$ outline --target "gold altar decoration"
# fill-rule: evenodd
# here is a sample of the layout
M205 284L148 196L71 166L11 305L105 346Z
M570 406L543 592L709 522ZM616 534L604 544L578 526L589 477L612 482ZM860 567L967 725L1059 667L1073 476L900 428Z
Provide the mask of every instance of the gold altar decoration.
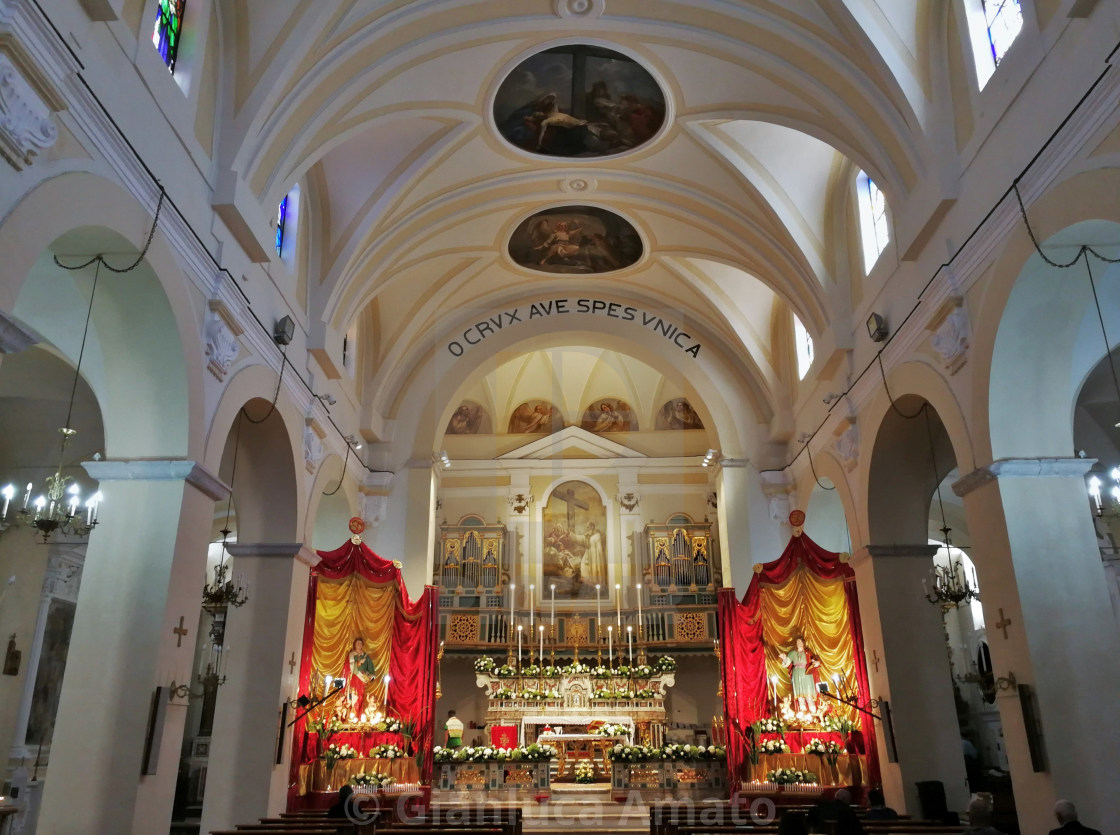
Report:
M478 635L479 625L479 619L477 615L459 614L453 614L448 625L447 639L453 643L469 643L474 641Z
M708 638L708 619L706 613L698 612L679 612L675 619L675 636L678 640L689 641L697 641Z
M303 796L312 792L327 792L336 791L353 777L363 772L372 773L376 772L392 776L395 784L419 784L419 773L415 760L409 757L397 758L364 758L342 759L335 761L333 769L327 769L325 760L319 759L299 767L299 795Z

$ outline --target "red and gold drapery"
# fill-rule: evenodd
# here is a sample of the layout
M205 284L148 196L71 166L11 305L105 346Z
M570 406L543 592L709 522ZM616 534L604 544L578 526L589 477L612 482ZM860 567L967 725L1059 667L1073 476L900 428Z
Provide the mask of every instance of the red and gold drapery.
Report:
M729 770L733 792L740 788L744 762L749 760L746 735L753 721L773 715L774 692L768 687L770 676L777 675L779 699L790 694L789 677L779 662L779 653L789 650L798 635L821 664L815 673L835 691L832 675L839 675L843 692L855 694L862 705L870 699L860 614L853 570L835 553L824 550L803 533L794 535L778 560L756 567L756 572L741 602L732 588L719 591L719 622ZM837 704L835 713L852 719L861 731L868 755L871 780L878 781L878 763L874 739L873 720L868 715Z
M420 774L422 784L430 784L431 756L427 754L433 745L439 636L438 591L429 585L415 602L409 598L398 566L374 553L363 543L350 541L337 550L317 552L322 561L312 569L308 589L300 672L300 693L311 693L325 674L341 676L354 639L361 636L377 672L368 689L372 701L385 705L385 715L416 721L413 742L417 750L425 753ZM316 745L307 745L306 717L296 724L293 743L292 786L297 782L298 766L315 759ZM387 705L383 675L390 675Z

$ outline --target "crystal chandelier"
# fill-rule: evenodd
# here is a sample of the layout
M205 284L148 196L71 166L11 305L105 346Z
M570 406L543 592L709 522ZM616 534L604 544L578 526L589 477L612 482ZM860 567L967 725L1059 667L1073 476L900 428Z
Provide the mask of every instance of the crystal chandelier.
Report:
M78 537L87 537L98 523L98 509L103 497L99 491L83 501L80 490L73 477L63 475L67 445L78 432L72 426L73 410L99 275L100 261L97 262L81 344L78 356L65 424L58 431L62 435L57 468L54 474L46 477L46 489L32 500L33 484L29 482L23 494L22 505L9 522L9 508L16 495L16 487L9 483L0 490L3 503L0 513L0 532L12 527L26 526L35 528L45 544L55 532Z
M221 556L214 570L214 582L204 585L202 608L215 616L214 627L219 625L217 614L224 613L230 606L239 607L249 600L241 580L227 577L229 566L226 561L227 552L226 548L228 535L232 532L227 527L220 531L223 535ZM210 635L220 644L224 637L224 622L219 635L215 635L213 626Z
M930 585L923 579L923 589L926 593L926 600L934 605L938 605L945 611L979 599L978 583L976 589L970 583L962 561L953 559L950 527L946 525L940 529L944 536L944 545L947 557L947 565L935 565L930 571ZM975 583L975 570L973 579Z

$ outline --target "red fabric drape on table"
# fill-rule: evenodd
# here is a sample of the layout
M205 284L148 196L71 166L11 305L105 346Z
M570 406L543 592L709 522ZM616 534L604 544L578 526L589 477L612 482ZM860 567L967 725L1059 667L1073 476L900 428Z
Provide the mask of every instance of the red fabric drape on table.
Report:
M308 587L300 669L300 693L310 693L311 664L314 646L314 627L318 582L319 578L338 580L357 573L368 582L379 585L394 584L398 590L394 620L389 673L391 677L387 712L391 715L417 720L413 742L415 749L424 752L420 781L426 785L430 784L432 761L430 750L433 745L439 636L438 589L429 585L415 602L409 597L400 570L392 561L381 558L363 543L348 542L334 551L318 551L321 562L312 568ZM294 802L298 784L298 765L314 760L318 751L308 750L307 717L295 724L289 798L290 807Z
M866 701L870 694L857 592L852 568L840 560L839 554L825 550L802 533L792 537L783 553L777 560L764 564L755 573L742 601L737 600L735 589L721 589L718 594L718 607L725 713L728 728L727 751L732 794L741 788L742 765L749 759L745 735L754 721L768 716L766 664L762 637L763 627L760 616L760 593L763 585L782 585L801 564L822 579L843 579L855 661L855 673L861 698ZM860 712L860 725L869 757L869 776L873 784L879 781L879 767L873 719Z

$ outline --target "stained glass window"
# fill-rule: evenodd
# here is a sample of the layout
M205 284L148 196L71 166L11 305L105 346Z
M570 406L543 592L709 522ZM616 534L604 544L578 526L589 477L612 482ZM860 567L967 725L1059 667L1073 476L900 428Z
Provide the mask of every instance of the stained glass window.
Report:
M278 206L276 228L275 243L275 247L277 255L282 255L289 196L285 196Z
M153 42L170 71L174 72L175 64L181 35L183 15L186 0L158 0L157 7L157 15L153 35Z
M1023 27L1023 16L1019 0L981 0L994 65L998 65Z
M861 234L863 243L865 269L869 271L885 248L890 238L885 196L877 186L863 171L857 177L857 188L859 201Z

